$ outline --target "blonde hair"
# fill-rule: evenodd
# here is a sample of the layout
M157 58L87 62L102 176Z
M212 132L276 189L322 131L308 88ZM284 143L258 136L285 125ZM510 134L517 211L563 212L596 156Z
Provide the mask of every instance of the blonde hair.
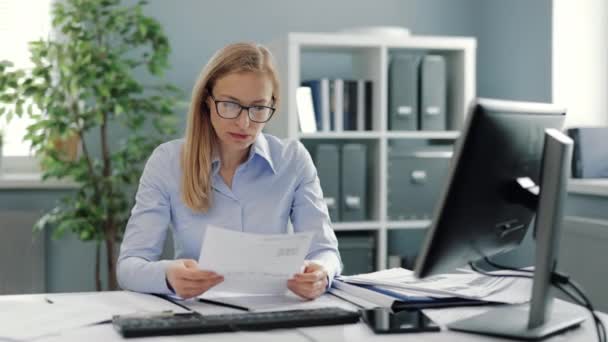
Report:
M278 106L279 100L279 85L278 76L271 53L265 46L252 43L236 43L225 46L214 54L202 71L193 89L191 102L189 109L185 134L185 141L181 153L182 179L181 177L182 199L189 208L198 212L207 212L212 203L211 176L211 166L213 154L217 148L216 136L211 124L210 111L207 100L217 80L229 74L235 73L250 72L262 73L270 77L273 87L273 94L274 107Z

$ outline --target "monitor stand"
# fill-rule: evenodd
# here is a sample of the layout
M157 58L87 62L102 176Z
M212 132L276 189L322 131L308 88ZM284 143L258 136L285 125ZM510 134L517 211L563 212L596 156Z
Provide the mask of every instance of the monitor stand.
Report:
M531 306L527 305L509 306L497 308L476 316L449 324L448 328L455 330L510 338L528 340L539 340L578 326L585 320L584 316L565 311L561 312L554 310L548 313L547 319L544 323L530 328L528 315Z
M529 305L506 306L497 308L476 316L448 324L449 329L512 338L531 340L538 340L579 325L587 318L579 313L558 310L552 307L553 297L551 293L551 277L557 263L557 259L563 214L563 207L566 197L566 188L569 174L572 152L572 140L557 130L549 129L545 131L545 138L542 161L540 195L535 184L529 179L518 179L517 182L521 188L536 196L537 208L534 231L536 245L535 266L531 301Z

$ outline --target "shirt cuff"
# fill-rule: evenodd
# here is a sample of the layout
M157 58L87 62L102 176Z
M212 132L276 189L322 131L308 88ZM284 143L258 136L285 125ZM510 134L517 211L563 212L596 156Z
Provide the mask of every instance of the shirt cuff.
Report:
M161 260L153 263L158 263L158 270L162 273L158 276L162 276L162 279L166 280L163 282L157 282L164 285L165 286L161 288L163 294L173 294L175 293L173 289L167 281L166 272L168 268L174 261L175 260Z
M121 288L137 292L163 294L173 294L166 281L166 269L175 261L171 260L149 261L139 257L127 257L120 261L118 267L118 278Z
M339 274L339 272L341 267L332 266L333 262L328 262L328 260L322 259L311 259L307 261L309 261L323 266L327 273L327 285L326 290L328 290L332 285L334 277Z
M175 294L175 290L174 289L171 285L165 273L165 281L167 288L172 292L170 293Z

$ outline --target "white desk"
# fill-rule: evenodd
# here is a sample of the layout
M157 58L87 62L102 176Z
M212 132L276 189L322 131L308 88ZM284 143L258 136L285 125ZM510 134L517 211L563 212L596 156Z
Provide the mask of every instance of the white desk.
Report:
M478 307L476 308L458 308L435 310L427 310L428 314L442 326L442 331L438 333L376 335L363 323L344 325L277 330L262 332L217 333L211 334L145 338L128 339L135 342L140 341L245 341L249 342L262 341L291 341L295 342L328 341L399 341L403 342L412 341L434 341L467 342L490 341L511 341L507 340L447 330L444 325L459 316L472 315L489 309ZM113 328L110 324L101 324L64 331L59 335L36 339L36 341L50 342L67 341L81 342L110 341L126 341ZM549 342L584 341L596 341L595 329L591 319L587 319L581 327L545 340ZM42 300L46 295L37 294L35 295L0 296L0 312L7 312L7 304L17 302L21 300ZM86 307L87 293L60 294L70 298L70 303L78 303ZM196 310L202 313L215 313L222 310L232 310L212 306L208 304L198 304ZM354 307L330 295L325 295L321 300L331 302L339 306ZM570 310L584 310L567 302L559 301L555 304ZM0 323L0 337L2 334L2 327L17 323L17 317L10 318ZM111 293L100 293L96 298L104 300L104 296L111 296ZM608 322L607 316L601 313L603 321ZM1 336L0 340L5 341Z

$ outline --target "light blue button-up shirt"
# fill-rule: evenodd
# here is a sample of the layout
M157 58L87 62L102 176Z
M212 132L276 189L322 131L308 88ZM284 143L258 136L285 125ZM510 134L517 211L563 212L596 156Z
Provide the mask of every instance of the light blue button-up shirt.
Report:
M212 163L212 205L207 213L194 212L182 202L180 152L185 140L174 140L163 144L156 148L148 160L141 177L135 203L129 219L121 246L117 269L117 275L120 286L125 289L141 292L170 294L165 281L166 270L172 260L159 260L169 225L171 227L175 243L175 259L198 259L207 226L212 225L238 231L263 234L282 234L288 232L288 219L292 222L294 232L314 232L314 237L306 259L322 263L328 271L330 280L341 272L341 262L337 247L336 237L331 227L327 207L324 201L317 173L309 153L299 141L283 141L273 136L260 133L251 149L247 160L237 168L232 181L232 188L228 187L219 173L221 161L216 156Z

